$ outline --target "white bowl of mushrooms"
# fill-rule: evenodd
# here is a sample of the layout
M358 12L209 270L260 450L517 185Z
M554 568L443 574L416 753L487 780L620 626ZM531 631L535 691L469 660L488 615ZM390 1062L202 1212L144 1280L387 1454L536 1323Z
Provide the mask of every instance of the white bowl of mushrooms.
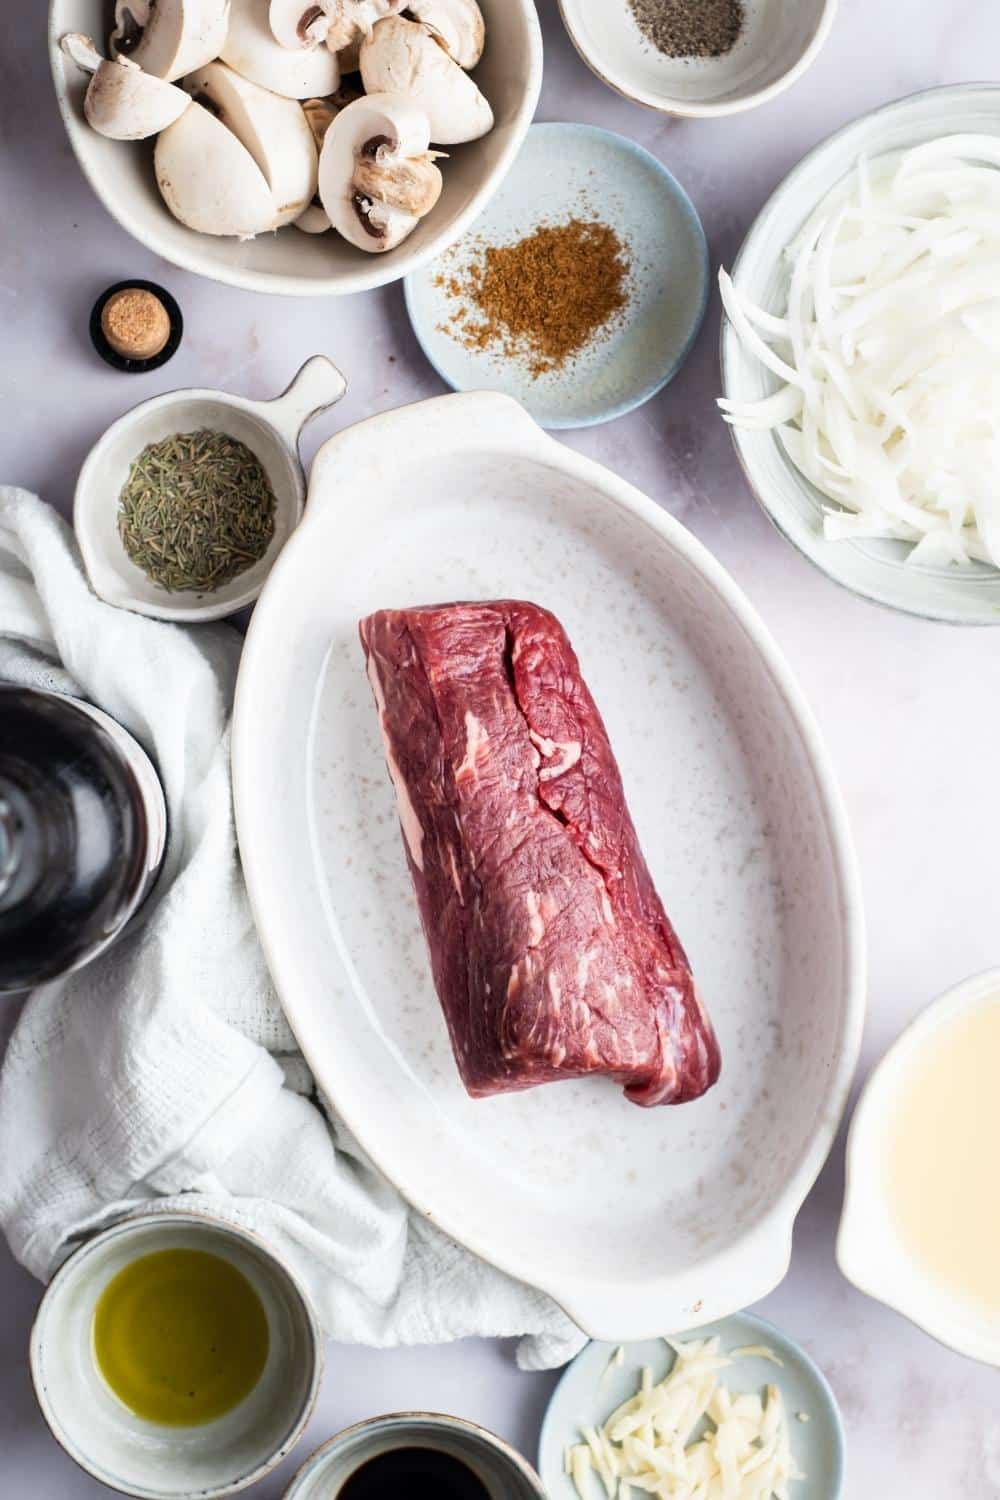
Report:
M292 295L348 294L397 280L437 254L466 230L504 178L532 118L541 82L541 36L532 0L50 0L49 48L58 102L78 162L104 206L134 238L179 267L246 289Z

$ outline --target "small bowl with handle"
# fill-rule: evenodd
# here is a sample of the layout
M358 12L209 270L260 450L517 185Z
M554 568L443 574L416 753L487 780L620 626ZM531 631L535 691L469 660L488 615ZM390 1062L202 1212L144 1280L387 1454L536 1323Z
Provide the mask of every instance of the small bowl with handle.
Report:
M307 421L340 400L347 388L343 375L327 357L316 354L303 365L283 394L271 401L256 401L214 389L183 389L159 395L129 410L104 433L87 456L78 478L74 502L74 527L91 586L104 601L155 618L190 623L220 619L255 601L273 563L302 516L305 496L305 478L298 452L298 440ZM274 534L265 553L257 562L212 593L164 590L128 557L118 531L118 499L132 464L146 446L176 434L205 428L223 432L249 446L264 468L276 501Z
M106 1486L142 1500L216 1500L253 1484L271 1471L297 1443L312 1412L323 1371L322 1335L315 1315L293 1273L261 1239L242 1228L206 1214L163 1211L126 1219L89 1240L63 1264L44 1294L30 1335L30 1367L37 1399L53 1436L80 1467ZM106 1385L95 1359L93 1333L95 1310L103 1291L118 1273L142 1255L174 1249L194 1249L223 1258L248 1279L263 1308L268 1324L268 1350L265 1365L253 1389L230 1412L197 1426L164 1426L135 1415Z
M173 217L157 188L153 166L153 141L115 141L98 134L85 120L83 104L89 78L60 49L60 37L77 32L98 39L107 37L114 7L110 0L49 0L48 47L56 100L77 163L105 209L133 238L173 265L223 283L256 292L296 296L346 295L393 282L438 254L471 226L513 165L535 110L542 79L542 36L533 0L480 0L486 28L486 48L473 76L494 110L494 128L481 138L449 149L440 201L399 246L385 253L367 254L334 232L307 234L291 225L249 240L199 233ZM266 14L268 0L254 0Z

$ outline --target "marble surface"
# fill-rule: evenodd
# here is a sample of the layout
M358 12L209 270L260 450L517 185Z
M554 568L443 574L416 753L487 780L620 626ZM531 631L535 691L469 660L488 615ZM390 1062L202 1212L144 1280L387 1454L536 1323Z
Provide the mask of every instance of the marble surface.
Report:
M1000 962L994 832L1000 820L1000 780L995 772L1000 706L994 687L1000 634L953 630L890 615L843 594L790 551L757 511L736 467L727 434L714 413L718 311L715 305L688 365L673 384L641 410L608 426L568 435L565 440L624 474L688 524L732 571L783 644L815 709L838 765L863 867L871 946L870 1006L860 1077L919 1006L964 975ZM413 344L398 288L343 301L283 302L199 282L141 251L102 211L75 167L52 100L44 47L44 6L5 7L0 82L4 224L0 240L0 312L2 316L0 477L32 487L66 511L78 466L96 435L130 403L181 384L218 384L260 398L279 391L305 356L321 350L341 363L352 384L346 402L314 427L307 451L338 425L442 389ZM762 200L807 148L863 110L925 86L983 77L1000 57L1000 8L981 0L931 6L926 0L844 0L830 43L809 75L788 94L752 114L721 122L673 123L619 99L590 76L563 36L553 0L541 0L547 55L540 119L583 119L631 134L658 155L686 186L703 217L714 260L729 260ZM805 1344L827 1372L843 1408L849 1440L848 1497L981 1500L1000 1495L1000 1376L942 1350L902 1319L851 1290L835 1269L832 1247L842 1188L842 1144L838 1144L798 1223L791 1272L760 1310ZM532 1454L552 1376L519 1374L509 1347L472 1342L450 1348L386 1352L333 1348L323 1397L299 1456L351 1419L401 1406L437 1407L485 1421ZM105 1492L74 1468L47 1436L30 1391L24 1350L39 1287L0 1250L0 1496L79 1500ZM179 356L154 376L123 378L98 362L87 341L88 309L102 287L127 275L160 280L179 297L189 330ZM293 1463L258 1487L259 1500L277 1500ZM0 1044L12 1017L9 1004L0 1022Z

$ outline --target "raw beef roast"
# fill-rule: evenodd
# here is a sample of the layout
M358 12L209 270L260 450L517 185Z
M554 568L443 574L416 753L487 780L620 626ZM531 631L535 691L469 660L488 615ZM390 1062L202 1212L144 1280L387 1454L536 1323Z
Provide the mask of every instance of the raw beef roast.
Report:
M719 1076L719 1053L712 1027L701 1005L685 955L653 886L628 812L616 759L566 634L553 615L532 603L506 600L378 611L359 625L436 985L463 1081L472 1096L512 1091L563 1078L605 1073L623 1084L628 1098L643 1106L680 1102L700 1096Z

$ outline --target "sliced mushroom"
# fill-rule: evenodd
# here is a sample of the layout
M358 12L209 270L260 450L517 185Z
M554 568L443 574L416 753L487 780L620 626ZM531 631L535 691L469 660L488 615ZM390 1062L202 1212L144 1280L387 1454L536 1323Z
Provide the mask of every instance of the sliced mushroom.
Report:
M182 116L158 136L154 158L156 181L169 209L182 222L201 233L249 238L277 227L278 213L268 182L254 158L230 129L199 103L192 101Z
M380 18L401 11L407 0L269 0L269 24L275 39L287 49L310 49L324 41L330 50L338 52L359 44Z
M322 0L330 16L330 25L326 39L326 45L342 55L342 71L356 71L357 63L353 69L346 66L342 54L347 53L347 62L351 62L351 55L371 33L376 23L383 18L402 12L407 0Z
M405 9L407 14L427 27L453 60L467 70L475 67L481 58L485 42L485 23L477 0L408 0Z
M111 36L111 51L117 56L131 58L148 73L166 80L174 80L208 63L219 55L226 39L230 13L230 0L116 0L114 30Z
M360 50L364 39L364 35L358 35L353 41L338 50L338 59L342 76L358 73L360 65Z
M318 98L307 99L302 102L301 109L312 135L317 152L321 149L326 132L339 111L339 107L332 96L330 99Z
M336 94L326 99L318 98L303 101L302 109L311 130L317 150L321 150L329 126L342 109L362 96L360 91L342 83ZM307 233L316 234L328 231L331 227L330 219L322 205L317 192L309 205L295 221L295 226Z
M453 144L475 139L487 133L493 126L493 114L489 104L473 80L448 54L425 25L399 16L391 16L379 22L362 46L360 62L363 81L368 94L386 92L404 95L425 112L429 118L431 140L438 144Z
M426 114L408 98L385 93L368 95L341 110L327 130L320 158L319 197L333 227L358 248L374 253L388 251L400 243L435 204L441 191L441 175L429 150L429 124Z
M270 26L268 0L232 0L229 31L217 55L243 77L277 94L296 99L328 95L335 92L339 83L339 66L336 54L321 46L284 47L277 41Z
M300 105L294 100L277 95L244 78L223 63L214 62L188 77L184 84L191 96L214 114L248 150L268 183L276 208L278 226L296 220L313 198L317 185L318 150L310 124Z
M82 69L92 75L84 101L84 112L89 124L99 133L112 139L123 140L144 139L158 133L179 118L191 101L183 90L161 79L145 73L138 65L128 59L110 60L102 58L89 38L79 34L69 34L61 39L62 50Z

